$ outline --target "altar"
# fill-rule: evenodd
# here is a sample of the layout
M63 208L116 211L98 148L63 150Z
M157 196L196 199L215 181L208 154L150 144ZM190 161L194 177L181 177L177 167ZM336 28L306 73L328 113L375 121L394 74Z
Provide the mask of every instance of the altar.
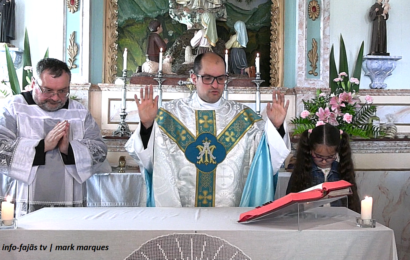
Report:
M237 222L240 214L251 209L249 208L108 208L45 208L18 219L18 230L1 230L2 249L0 253L0 259L191 259L251 259L256 260L277 259L353 259L376 260L397 259L394 231L378 223L375 228L361 228L356 226L355 218L358 214L346 209L349 215L331 217L337 208L322 208L321 214L326 218L309 220L310 227L299 231L293 218L285 218L278 221L258 222L250 224L241 224Z

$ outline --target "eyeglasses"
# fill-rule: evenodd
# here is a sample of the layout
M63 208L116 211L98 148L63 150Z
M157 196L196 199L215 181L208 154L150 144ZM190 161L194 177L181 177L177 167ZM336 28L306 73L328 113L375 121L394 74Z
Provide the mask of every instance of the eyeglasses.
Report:
M196 73L197 77L201 77L203 84L211 85L214 81L216 78L217 83L220 84L224 84L228 78L228 76L226 75L216 76L216 77L208 75L201 75L197 74Z
M325 157L318 155L314 152L312 152L312 157L320 161L330 162L335 160L337 156L337 154L333 154L335 155Z
M60 98L64 98L69 96L69 89L68 87L66 88L55 91L54 91L50 89L46 88L42 89L44 88L38 83L36 79L34 79L34 80L36 84L39 88L41 92L45 97L50 98L56 95Z

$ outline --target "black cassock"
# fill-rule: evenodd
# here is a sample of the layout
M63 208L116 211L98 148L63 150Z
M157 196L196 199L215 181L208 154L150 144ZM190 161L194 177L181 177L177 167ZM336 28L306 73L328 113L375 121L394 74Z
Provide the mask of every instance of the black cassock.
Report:
M15 39L15 0L0 0L0 42L3 42L10 43L10 41Z

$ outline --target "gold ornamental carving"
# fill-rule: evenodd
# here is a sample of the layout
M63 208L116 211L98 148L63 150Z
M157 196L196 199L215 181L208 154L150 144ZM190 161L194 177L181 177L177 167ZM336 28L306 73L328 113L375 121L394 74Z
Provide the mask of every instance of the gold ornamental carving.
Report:
M314 39L312 39L312 48L308 53L308 58L309 60L311 65L309 66L312 68L308 73L312 75L317 76L318 74L318 72L316 72L318 59L318 45L316 40Z
M104 83L114 83L116 78L117 70L117 61L118 43L117 45L118 37L118 0L106 0L106 10L105 33L105 49Z
M283 75L283 14L283 0L272 0L271 11L271 34L270 39L271 43L270 56L271 63L270 68L271 73L270 86L275 87L281 87Z
M67 7L69 10L69 12L74 13L77 11L78 11L79 1L80 0L67 0L66 3L67 3Z
M74 63L76 59L76 57L78 53L78 46L75 42L75 31L73 31L70 35L69 46L67 50L68 50L69 57L68 62L68 66L70 70L74 68L77 68L77 65L75 64Z
M313 20L314 22L320 15L320 7L317 1L315 0L313 0L309 2L308 9L309 18Z

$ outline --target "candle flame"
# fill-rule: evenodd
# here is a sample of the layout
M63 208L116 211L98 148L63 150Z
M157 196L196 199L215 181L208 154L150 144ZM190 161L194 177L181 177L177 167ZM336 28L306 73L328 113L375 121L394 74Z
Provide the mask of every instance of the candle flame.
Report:
M164 51L163 50L163 48L160 48L160 52Z
M257 53L257 57L259 57L259 53Z
M228 54L228 50L224 51L227 53L225 54Z
M12 198L9 194L6 198L6 200L9 204L10 202L11 204Z

